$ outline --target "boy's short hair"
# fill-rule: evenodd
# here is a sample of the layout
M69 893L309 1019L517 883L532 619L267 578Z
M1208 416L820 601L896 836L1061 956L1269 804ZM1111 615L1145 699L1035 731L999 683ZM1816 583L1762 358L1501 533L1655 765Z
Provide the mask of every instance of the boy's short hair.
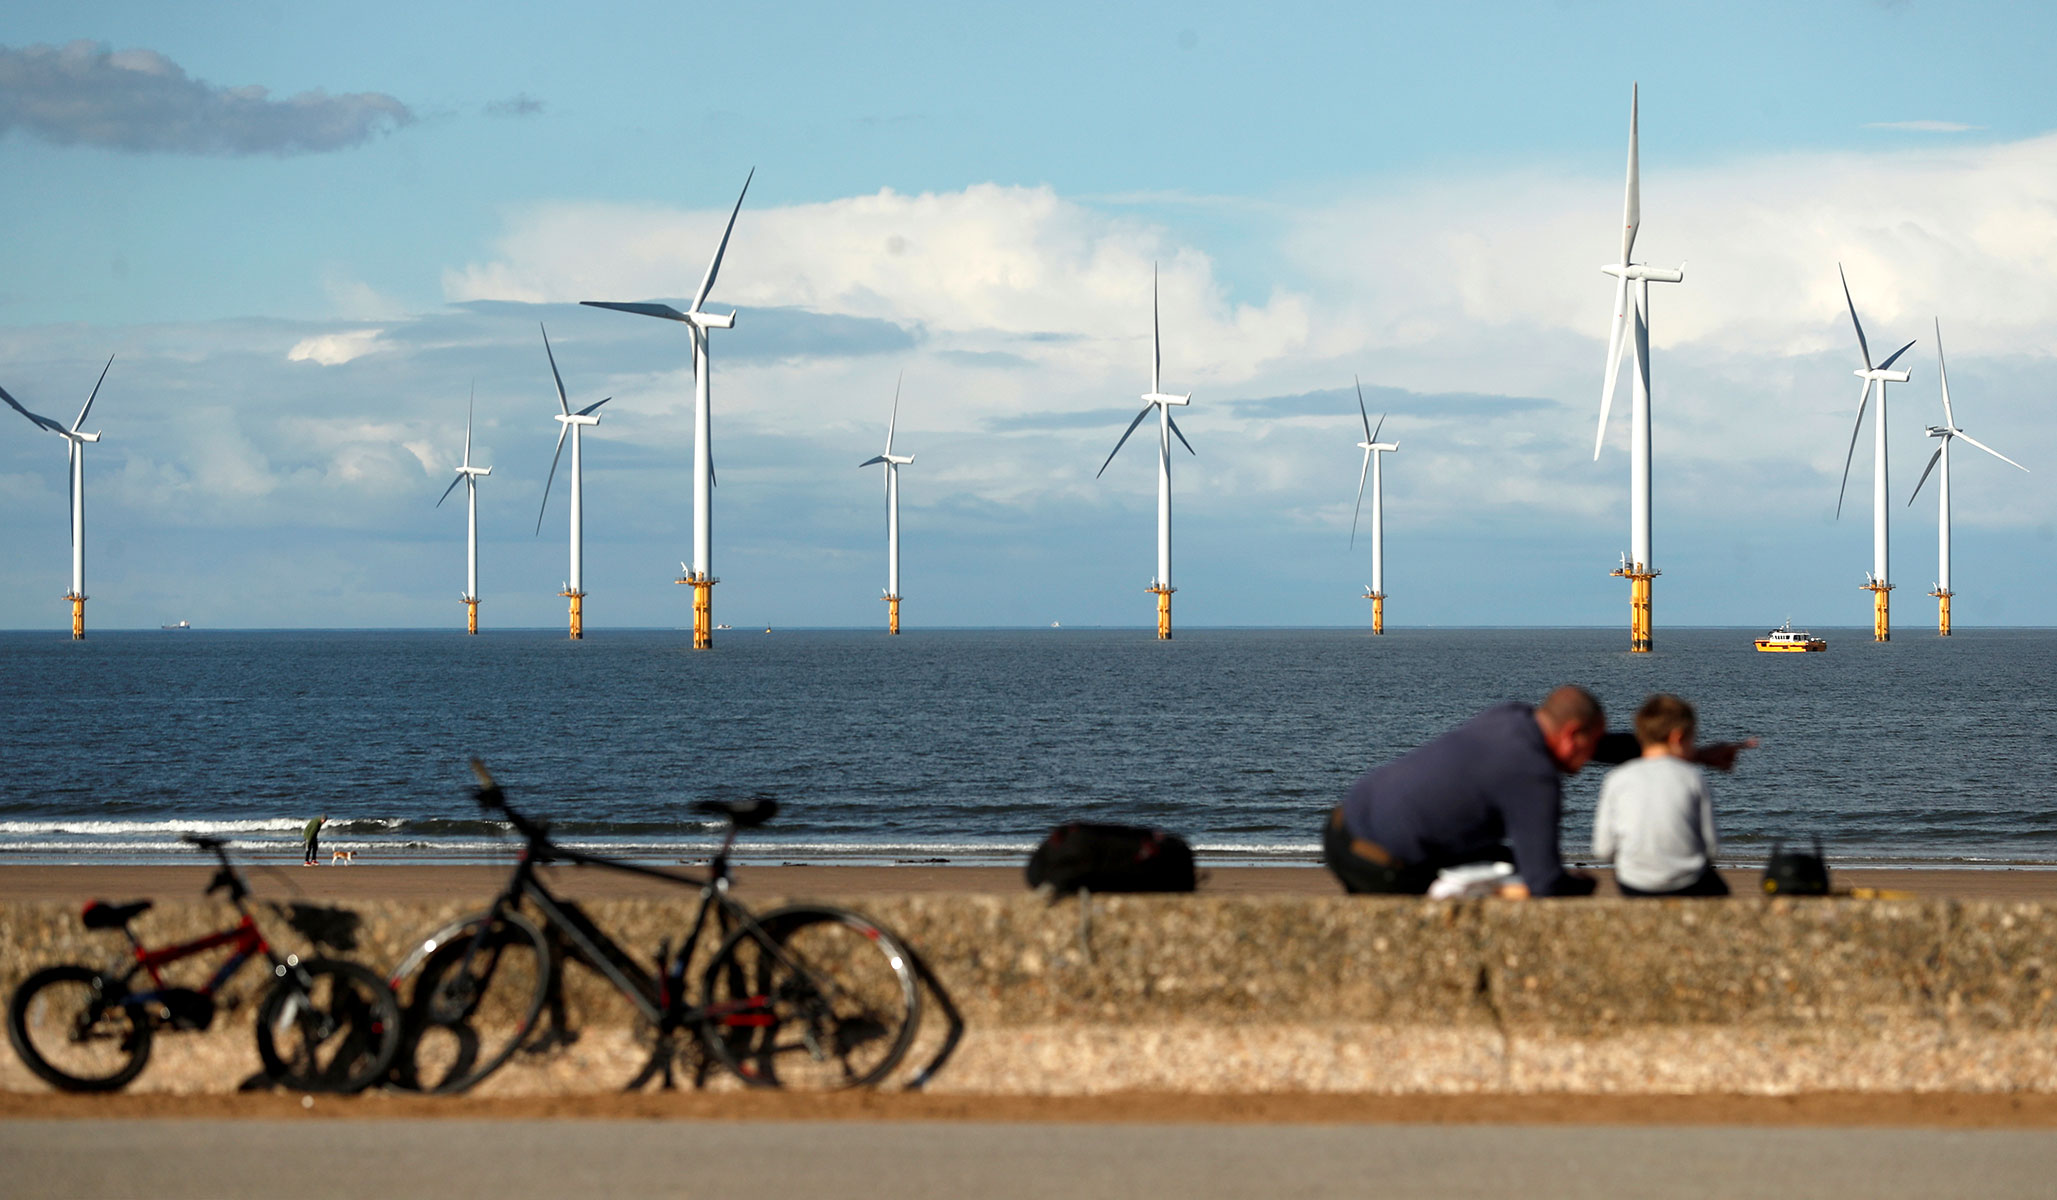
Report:
M1687 702L1672 694L1660 693L1649 696L1638 710L1634 720L1634 728L1640 744L1647 746L1666 743L1674 731L1684 730L1690 735L1697 732L1697 720L1694 708Z

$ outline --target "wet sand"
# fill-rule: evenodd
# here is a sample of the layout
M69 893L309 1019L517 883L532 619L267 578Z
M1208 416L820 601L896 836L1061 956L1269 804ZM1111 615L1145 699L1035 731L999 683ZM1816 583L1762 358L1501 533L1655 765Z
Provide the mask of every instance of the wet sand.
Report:
M308 868L291 862L243 864L260 896L328 901L489 898L508 878L505 864L430 865L368 863ZM745 897L852 897L887 894L1004 894L1026 890L1022 870L1013 866L891 865L887 866L740 866L735 871L735 891ZM211 877L211 866L52 865L0 865L0 902L197 898ZM1922 897L1992 900L2057 901L2057 869L1834 869L1833 882L1839 888L1876 888ZM1338 895L1341 890L1326 870L1315 866L1253 866L1202 869L1201 893L1228 895ZM597 869L562 867L549 870L550 887L569 896L588 898L664 897L682 894L665 883ZM1757 896L1757 870L1724 871L1738 896ZM1603 881L1599 894L1613 894L1611 883ZM693 874L693 865L671 868Z

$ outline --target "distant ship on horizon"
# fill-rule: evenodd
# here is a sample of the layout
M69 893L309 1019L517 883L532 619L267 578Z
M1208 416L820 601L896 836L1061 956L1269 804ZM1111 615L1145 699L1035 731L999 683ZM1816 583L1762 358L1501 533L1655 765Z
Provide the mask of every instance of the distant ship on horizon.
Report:
M192 627L189 621L185 620L181 620L174 624L166 624L160 627L167 631L190 631Z

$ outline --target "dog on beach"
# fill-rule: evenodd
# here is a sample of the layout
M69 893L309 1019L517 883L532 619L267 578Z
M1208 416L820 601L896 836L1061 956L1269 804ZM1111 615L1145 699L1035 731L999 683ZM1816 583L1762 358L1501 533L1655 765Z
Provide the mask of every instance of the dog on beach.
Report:
M354 851L338 849L332 853L331 865L354 865Z

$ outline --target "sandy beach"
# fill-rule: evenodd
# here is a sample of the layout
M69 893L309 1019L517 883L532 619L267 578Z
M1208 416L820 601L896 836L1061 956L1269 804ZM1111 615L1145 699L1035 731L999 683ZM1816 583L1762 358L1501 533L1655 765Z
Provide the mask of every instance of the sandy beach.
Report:
M243 864L260 896L328 901L373 900L424 900L475 896L486 899L506 880L508 867L497 864L436 865L371 863L307 868L292 860L270 864L259 860ZM734 886L743 897L851 897L888 894L1009 894L1026 889L1022 871L1015 867L930 865L872 866L738 866ZM0 901L174 899L198 896L211 876L210 865L0 865ZM1832 882L1839 888L1875 888L1924 897L1993 900L2057 900L2057 869L1835 869ZM1335 895L1340 889L1326 870L1315 866L1252 866L1203 869L1200 890L1205 895ZM550 871L550 886L569 896L591 898L662 897L681 893L663 883L591 868L560 868ZM1724 871L1737 896L1757 896L1758 871ZM1604 872L1600 895L1613 894Z

